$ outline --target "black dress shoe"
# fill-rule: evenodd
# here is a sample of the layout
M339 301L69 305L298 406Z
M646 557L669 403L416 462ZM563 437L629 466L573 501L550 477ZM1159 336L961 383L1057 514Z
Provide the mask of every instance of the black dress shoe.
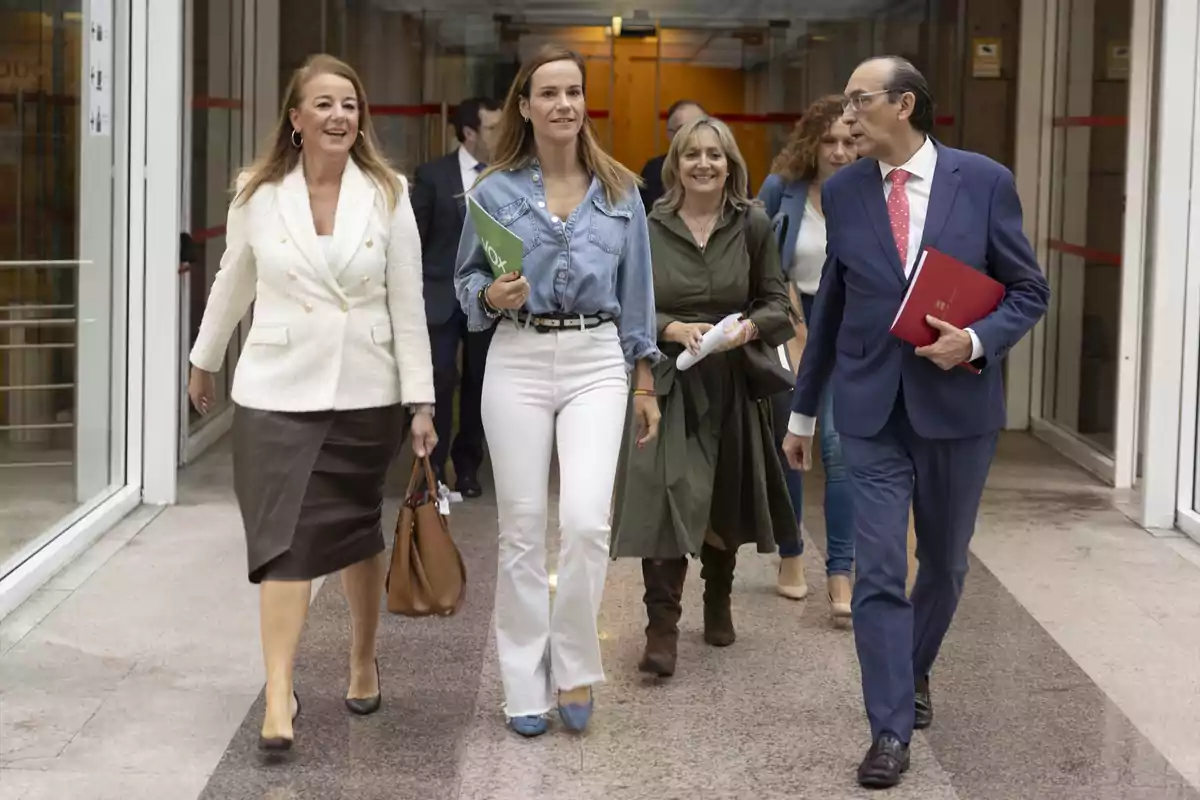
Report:
M376 712L380 709L382 703L381 682L381 678L377 658L375 662L375 667L377 674L377 685L381 688L375 695L365 698L345 698L345 707L352 713L359 716L365 716L370 715Z
M473 499L481 497L483 492L481 485L474 473L466 473L457 477L456 484L456 490L465 498Z
M908 770L910 763L909 746L902 743L898 738L890 734L883 734L875 742L858 768L857 775L858 782L865 788L890 788L899 784L902 774Z
M915 707L914 728L918 730L928 729L932 724L934 715L928 676L917 681L915 689Z

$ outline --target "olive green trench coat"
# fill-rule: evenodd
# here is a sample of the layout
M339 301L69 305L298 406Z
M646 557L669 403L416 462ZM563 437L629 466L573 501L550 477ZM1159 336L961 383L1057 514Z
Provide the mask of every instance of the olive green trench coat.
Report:
M649 217L660 350L668 357L653 368L662 417L657 442L640 451L636 445L631 406L618 469L611 552L613 557L674 558L698 553L710 528L729 549L753 543L759 552L773 552L779 544L792 543L800 535L775 447L770 400L754 400L747 380L749 363L741 349L709 355L685 371L676 370L675 361L682 348L663 339L663 331L672 321L716 323L732 312L747 312L766 344L775 347L794 336L793 320L769 219L759 207L740 212L729 206L703 251L678 215L657 209Z

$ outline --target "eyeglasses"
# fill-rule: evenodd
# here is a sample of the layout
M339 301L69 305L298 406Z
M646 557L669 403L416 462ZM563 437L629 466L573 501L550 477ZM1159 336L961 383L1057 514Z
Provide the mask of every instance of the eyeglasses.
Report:
M891 93L891 89L886 89L873 92L859 93L844 98L842 105L843 114L850 111L861 112L869 103L870 98Z

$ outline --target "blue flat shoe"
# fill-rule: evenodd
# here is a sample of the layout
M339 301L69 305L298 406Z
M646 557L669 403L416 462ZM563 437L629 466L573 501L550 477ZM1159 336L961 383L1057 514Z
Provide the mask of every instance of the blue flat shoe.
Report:
M588 727L594 708L594 698L589 689L589 697L586 703L579 703L559 704L558 710L564 726L569 730L575 732L582 732Z
M530 738L542 735L548 730L548 721L544 716L536 715L528 715L524 716L515 717L508 719L508 726L516 733L524 737Z

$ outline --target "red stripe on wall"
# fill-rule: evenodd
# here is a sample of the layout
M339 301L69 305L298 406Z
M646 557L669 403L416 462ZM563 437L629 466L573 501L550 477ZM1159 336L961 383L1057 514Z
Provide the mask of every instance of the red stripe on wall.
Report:
M795 113L774 113L758 114L731 112L714 115L728 123L751 124L792 124L801 119L803 114ZM372 115L381 116L418 117L423 116L440 115L442 107L438 104L416 104L408 105L385 104L369 106ZM611 117L612 113L609 109L588 109L588 115L593 119L605 119ZM954 116L940 116L934 121L941 126L953 126L957 120ZM659 111L659 119L667 119L667 111ZM447 106L447 114L453 114L455 106Z
M243 105L241 98L218 97L197 95L192 99L192 106L195 108L210 109L241 109Z
M224 235L226 230L225 225L221 225L191 232L191 236L196 243L202 243L211 239L218 238Z
M1076 256L1090 262L1115 266L1120 266L1123 261L1120 254L1068 243L1060 240L1049 240L1047 245L1050 250Z

